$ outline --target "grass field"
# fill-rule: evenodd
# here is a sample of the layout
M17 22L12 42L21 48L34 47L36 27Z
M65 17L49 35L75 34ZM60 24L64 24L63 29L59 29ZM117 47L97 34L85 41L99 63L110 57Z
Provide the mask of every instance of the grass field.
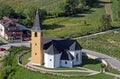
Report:
M115 26L120 26L120 18L118 18L118 11L117 13L118 9L119 9L120 9L119 4L120 5L118 2L118 0L111 0L112 3L111 4L112 11L113 23ZM118 7L119 7L119 8L118 8Z
M108 72L120 75L120 71L117 70L110 67L109 71Z
M18 47L20 48L17 47L16 48L12 48L8 51L11 51L12 54L15 54L13 58L12 57L13 61L14 62L11 62L13 66L12 65L12 69L13 69L15 70L11 72L8 77L10 79L42 79L40 78L45 79L74 79L72 78L77 79L103 79L103 77L106 79L106 78L113 79L113 78L114 77L103 74L100 74L92 76L86 77L65 77L53 75L47 74L43 74L38 72L34 72L19 66L17 64L18 55L21 53L19 52L14 51L17 50L23 51L20 49L26 50L22 47ZM2 70L5 70L3 69L7 67L5 66L4 66ZM82 73L76 73L82 75L84 74ZM0 78L2 79L4 78L1 78L1 74L0 73ZM28 50L28 49L29 48L25 49ZM29 56L28 54L27 57ZM87 74L86 72L85 75ZM70 74L69 72L68 74Z
M25 65L30 61L28 60L31 56L31 53L30 52L28 53L23 57L22 62L23 65Z
M118 59L120 59L120 53L119 55L120 51L120 31L119 31L116 33L113 32L101 35L94 36L87 38L83 38L78 40L81 45L82 45L84 49L89 49L95 51L102 52L100 53L106 54L110 56L114 57Z
M98 32L98 27L100 23L100 21L99 21L101 17L105 12L104 8L103 7L101 8L96 8L90 9L92 10L84 14L79 14L74 17L62 17L49 19L45 20L43 24L44 34L45 37L50 37L52 38L53 37L55 38L60 37L58 38L63 37L68 38L73 37L82 36L84 35L93 33ZM99 13L99 17L98 15Z
M42 79L40 78L45 79L103 79L104 78L105 79L110 78L108 79L113 79L114 77L102 74L94 75L96 76L84 77L65 77L52 75L46 74L42 74L37 72L33 72L29 70L23 68L19 68L19 69L15 74L13 77L15 79Z
M10 5L11 6L15 9L18 10L24 9L32 7L36 7L41 9L45 9L49 12L53 12L60 11L61 10L60 5L62 4L63 6L66 0L0 0L0 2L3 2Z

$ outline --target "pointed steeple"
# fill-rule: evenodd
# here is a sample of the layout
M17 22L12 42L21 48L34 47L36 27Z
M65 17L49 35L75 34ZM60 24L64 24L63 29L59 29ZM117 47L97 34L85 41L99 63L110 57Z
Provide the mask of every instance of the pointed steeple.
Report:
M40 23L39 14L38 10L37 9L35 19L32 29L32 31L37 32L41 32L42 30Z

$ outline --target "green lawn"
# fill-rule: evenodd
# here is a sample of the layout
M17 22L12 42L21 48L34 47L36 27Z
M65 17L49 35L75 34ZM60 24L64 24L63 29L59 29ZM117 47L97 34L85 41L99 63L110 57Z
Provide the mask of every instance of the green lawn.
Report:
M94 76L86 77L65 77L52 75L46 74L42 74L37 72L33 72L24 68L20 68L15 74L13 77L15 79L42 79L40 78L45 79L103 79L104 78L105 79L110 78L108 79L113 79L114 77L103 74L99 74Z
M119 9L120 9L120 7L118 8L118 5L120 5L118 2L118 0L111 0L112 4L111 2L112 13L113 21L114 26L120 26L120 19L118 17L118 11L117 13L118 9Z
M3 2L11 6L15 9L17 10L15 11L21 10L21 11L27 8L34 7L40 8L41 9L45 9L50 12L54 12L62 10L59 8L62 3L63 6L66 0L0 0L0 2Z
M71 73L71 75L75 74L81 76L87 76L91 73L83 72L58 72L61 74L65 74L70 75Z
M120 75L120 71L117 70L110 67L108 72Z
M28 53L23 57L22 62L23 65L27 64L29 61L28 59L31 57L31 53L30 52Z
M78 39L79 43L81 44L84 49L89 49L95 51L102 52L100 53L106 54L110 56L114 57L118 59L120 59L120 53L119 55L120 51L120 31L117 32L119 33L113 33L113 32L101 35L94 36L87 38Z
M101 17L105 12L104 7L100 8L96 8L90 9L92 10L85 14L79 14L75 16L77 17L61 17L57 18L47 19L43 22L44 36L47 37L52 37L50 38L55 37L53 38L59 37L63 37L67 38L68 37L73 37L82 36L84 35L93 33L98 32L97 30L100 23L100 21L99 21ZM99 17L98 15L99 13Z
M81 67L83 67L94 70L99 71L101 71L101 65L102 63L100 61L89 58L85 56L83 56L82 59L83 62Z

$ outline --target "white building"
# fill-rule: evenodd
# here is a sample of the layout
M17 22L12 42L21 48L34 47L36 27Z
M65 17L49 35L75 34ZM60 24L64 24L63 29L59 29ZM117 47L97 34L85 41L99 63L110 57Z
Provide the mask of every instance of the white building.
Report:
M48 39L47 38L47 42L45 41L46 39L42 39L44 40L44 47L43 45L44 53L44 66L49 68L64 67L73 67L73 66L82 64L82 54L81 50L82 48L78 43L76 40L68 39L53 39L55 40Z

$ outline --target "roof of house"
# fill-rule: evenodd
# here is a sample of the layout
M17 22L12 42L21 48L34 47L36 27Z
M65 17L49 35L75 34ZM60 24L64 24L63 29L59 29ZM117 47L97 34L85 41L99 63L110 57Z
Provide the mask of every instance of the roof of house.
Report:
M82 48L76 40L70 39L55 39L43 38L43 48L45 51L45 53L52 54L58 54L63 52L67 54L68 53L69 55L68 50L73 51L77 50L81 50Z
M35 19L32 29L32 31L37 32L41 32L42 30L40 23L39 17L39 13L37 9Z
M66 51L62 52L61 59L62 60L73 60L74 58L68 50L64 50Z

